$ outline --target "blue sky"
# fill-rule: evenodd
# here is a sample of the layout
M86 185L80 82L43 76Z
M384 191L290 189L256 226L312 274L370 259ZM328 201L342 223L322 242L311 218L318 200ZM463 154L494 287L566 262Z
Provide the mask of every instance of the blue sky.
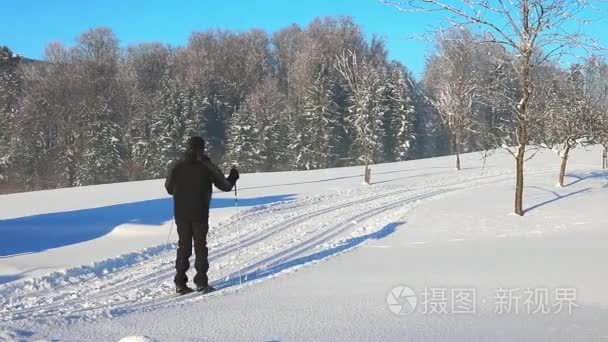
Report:
M149 41L158 41L175 45L185 45L191 32L217 28L237 30L246 30L252 28L264 28L268 33L295 22L304 26L316 16L353 16L367 34L376 33L387 39L390 57L403 63L418 76L422 71L426 53L433 45L418 39L410 39L413 34L422 33L431 25L438 24L438 17L427 14L402 13L391 7L383 5L376 0L218 0L163 1L159 0L106 0L102 1L64 0L29 0L0 0L0 45L7 45L14 51L31 58L42 58L45 46L51 41L58 40L69 46L73 45L75 36L92 27L106 26L115 31L123 46ZM608 35L599 22L589 26L589 33L608 44Z

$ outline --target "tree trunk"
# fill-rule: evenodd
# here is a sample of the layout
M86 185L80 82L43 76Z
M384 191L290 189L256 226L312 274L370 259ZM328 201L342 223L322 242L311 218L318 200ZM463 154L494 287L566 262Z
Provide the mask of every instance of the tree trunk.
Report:
M365 161L364 180L365 184L370 185L370 176L371 176L369 167L370 161L370 150L368 142L366 140L365 147L365 152L366 156L365 157Z
M569 144L565 150L562 156L561 161L561 165L559 179L559 186L564 187L565 176L569 153L571 148Z
M365 165L364 178L364 182L369 185L370 185L370 182L371 174L368 161L366 161Z
M530 76L529 55L522 68L523 82L523 96L518 106L518 117L517 136L519 145L517 151L516 158L516 180L515 203L515 213L520 216L524 216L523 205L524 181L524 168L526 147L528 142L527 121L527 105L530 99L532 93Z
M527 107L531 94L531 87L529 77L529 67L524 67L524 75L527 75L524 81L524 86L523 97L518 107L519 114L518 121L517 133L519 145L515 156L516 162L516 180L515 203L515 213L520 216L524 216L523 205L524 181L524 168L526 147L528 142L528 134L527 130L528 128L526 119Z
M461 170L460 148L460 142L459 133L455 132L453 136L452 142L453 148L453 153L455 153L456 157L456 170Z
M525 145L520 145L518 148L516 158L516 180L515 203L515 213L520 216L524 216L523 207L523 201L524 179L524 172L525 150Z
M523 205L524 181L524 174L525 152L528 141L528 130L527 106L532 95L531 67L530 63L533 51L530 40L532 30L529 23L530 9L528 0L521 1L521 15L524 37L524 47L519 49L522 53L520 68L521 76L522 96L520 101L517 106L517 132L518 147L516 156L516 180L515 203L515 213L520 216L524 216Z

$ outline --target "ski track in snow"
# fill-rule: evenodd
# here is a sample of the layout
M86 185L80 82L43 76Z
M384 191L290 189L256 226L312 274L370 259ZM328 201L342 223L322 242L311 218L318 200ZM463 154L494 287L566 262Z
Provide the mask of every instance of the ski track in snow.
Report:
M219 291L209 296L221 295L239 289L239 276L260 272L339 244L350 238L360 236L380 229L387 224L402 220L405 213L422 201L437 198L447 193L512 179L512 172L503 170L483 173L462 171L458 176L436 177L419 183L415 186L366 186L303 199L252 208L211 228L208 238L211 284L219 286ZM160 245L114 258L36 278L0 285L0 323L18 326L33 324L62 324L79 321L85 321L178 305L205 298L196 294L177 297L173 294L174 259L176 244ZM253 280L242 279L244 285L288 272L304 265L295 265L282 271L265 275ZM241 227L240 245L237 239L236 223ZM539 174L553 171L539 169L529 174Z

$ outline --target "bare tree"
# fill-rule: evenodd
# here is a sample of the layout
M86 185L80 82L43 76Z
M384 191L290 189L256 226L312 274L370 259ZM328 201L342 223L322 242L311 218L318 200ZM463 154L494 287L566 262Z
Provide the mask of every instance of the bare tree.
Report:
M466 132L474 127L474 103L476 99L478 81L474 64L474 39L468 31L459 31L453 30L444 34L443 30L437 36L437 54L428 58L424 79L425 87L430 93L430 100L438 110L441 120L450 132L452 152L456 155L456 169L461 170L461 163L460 156L463 151L463 146Z
M272 42L274 46L276 70L276 74L279 88L287 95L295 94L294 84L295 82L293 74L295 70L294 66L299 56L305 53L304 48L304 44L305 36L301 27L295 24L282 29L275 33L272 38Z
M608 95L608 88L603 96L596 101L596 105L592 108L591 130L592 141L599 144L603 147L602 156L602 169L608 169L608 101L607 103Z
M600 142L603 147L602 160L602 169L608 169L608 106L604 105L600 109L596 115L595 124L596 122L596 128Z
M382 134L382 118L383 114L382 109L379 104L379 99L378 94L383 93L382 83L376 72L364 58L358 58L356 52L350 51L343 51L341 55L337 57L335 68L339 71L351 91L351 100L352 104L351 109L352 116L351 121L356 133L355 144L361 148L361 153L357 156L365 164L364 183L370 184L371 172L369 166L373 161L374 156L378 154L381 143L380 141Z
M123 179L124 163L123 145L124 129L126 121L123 112L125 106L126 98L118 83L119 55L120 51L118 37L108 28L100 27L83 32L76 40L77 44L71 50L71 62L79 81L80 93L77 99L79 103L79 114L84 124L82 128L82 153L76 174L76 184L81 185L105 183Z
M447 22L453 27L473 26L489 33L487 44L501 44L516 56L515 67L521 88L521 95L515 105L514 121L515 125L514 132L518 145L514 151L509 150L516 163L516 184L514 210L516 214L523 216L524 166L529 139L530 121L529 105L534 93L532 73L536 67L567 52L568 48L581 47L592 48L598 46L595 42L573 29L573 24L582 20L581 11L593 1L563 0L516 0L512 1L496 0L472 0L461 2L449 2L441 0L422 0L394 1L380 0L381 3L392 5L405 12L439 12L447 14Z
M562 123L559 136L561 136L561 162L559 178L559 185L563 188L570 150L583 142L590 134L587 123L591 121L593 110L596 105L596 100L590 94L582 74L581 67L577 65L573 67L568 76L566 89L570 91L573 96L563 98L568 99L566 107L566 112L561 118Z
M558 181L559 186L563 187L570 151L581 143L589 135L588 122L590 122L594 101L591 97L585 84L580 65L575 65L567 72L556 67L550 68L543 68L542 72L537 72L537 78L542 80L544 87L538 91L534 103L537 107L531 111L538 110L538 123L534 125L531 136L536 142L554 150L559 154L561 160L560 171Z
M588 92L594 100L594 105L592 109L592 120L590 120L589 130L591 133L591 140L592 142L601 144L604 148L602 152L602 169L608 169L608 64L605 59L596 56L592 56L586 60L583 66L583 72L588 90Z

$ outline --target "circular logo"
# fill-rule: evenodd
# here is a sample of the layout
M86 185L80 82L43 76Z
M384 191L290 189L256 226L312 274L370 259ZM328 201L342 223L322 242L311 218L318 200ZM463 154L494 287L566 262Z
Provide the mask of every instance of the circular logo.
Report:
M415 292L411 288L404 286L397 286L390 291L387 296L387 305L390 311L397 315L403 316L414 312L417 304L417 297Z

